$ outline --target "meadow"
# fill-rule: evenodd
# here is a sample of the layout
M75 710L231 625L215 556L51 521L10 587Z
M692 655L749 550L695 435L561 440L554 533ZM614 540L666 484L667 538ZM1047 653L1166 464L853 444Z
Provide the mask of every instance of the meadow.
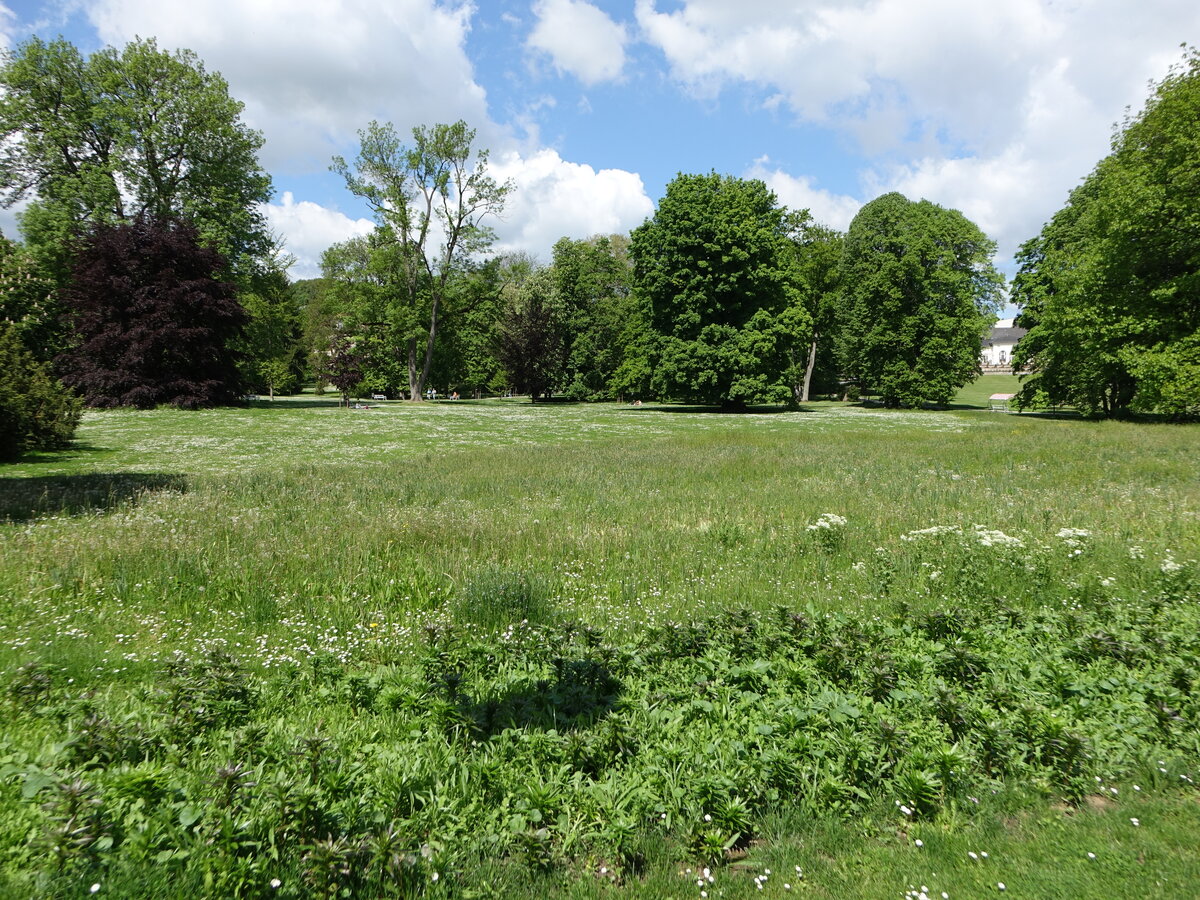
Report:
M731 414L672 406L538 404L509 400L345 408L307 395L230 411L89 411L73 448L0 468L0 892L14 896L389 896L906 896L1196 896L1200 663L1200 427L989 413L985 397L1009 383L991 375L964 391L950 410L902 412L831 403Z

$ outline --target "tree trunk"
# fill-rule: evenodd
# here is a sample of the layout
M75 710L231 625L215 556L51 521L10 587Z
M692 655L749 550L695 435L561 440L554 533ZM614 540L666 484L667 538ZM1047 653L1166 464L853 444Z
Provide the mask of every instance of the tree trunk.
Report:
M407 350L407 359L409 390L409 401L417 402L422 399L422 385L416 365L416 338L409 338Z
M799 402L808 402L810 399L810 394L811 382L815 366L818 344L818 334L814 332L806 367L801 397Z
M435 291L432 302L429 328L427 336L423 365L421 370L419 387L423 389L428 379L432 363L435 340L438 330L438 297Z

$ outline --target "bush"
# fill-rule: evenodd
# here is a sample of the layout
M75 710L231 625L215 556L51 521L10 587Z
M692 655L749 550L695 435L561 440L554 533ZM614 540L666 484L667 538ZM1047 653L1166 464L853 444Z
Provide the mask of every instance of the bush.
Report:
M0 460L12 460L27 450L46 450L64 447L72 438L81 416L81 401L52 376L47 365L37 362L18 339L15 328L7 323L0 323Z

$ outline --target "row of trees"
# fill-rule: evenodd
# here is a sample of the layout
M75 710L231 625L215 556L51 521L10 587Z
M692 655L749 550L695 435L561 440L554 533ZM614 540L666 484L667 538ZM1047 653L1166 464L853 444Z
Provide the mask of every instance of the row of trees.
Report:
M521 255L490 257L493 220L513 187L496 181L465 122L416 128L406 144L391 125L373 123L361 132L358 156L332 165L376 216L372 233L328 248L321 279L289 285L286 259L261 218L271 182L256 160L262 136L245 126L224 81L188 52L166 53L147 40L84 57L70 43L33 40L6 55L0 74L0 191L6 204L24 201L21 245L0 239L0 321L43 378L54 371L93 405L199 406L230 402L246 391L292 391L305 377L350 392L421 398L430 386L475 394L505 390L592 400L647 396L734 407L755 403L802 402L814 393L868 389L893 406L943 402L978 372L979 343L999 304L1003 282L990 262L996 246L959 212L889 193L865 205L843 235L781 205L762 182L719 175L678 175L652 217L630 234L558 242L547 267ZM1035 372L1022 397L1073 403L1089 411L1119 412L1132 406L1186 414L1200 407L1200 340L1197 336L1199 63L1193 50L1118 137L1113 150L1038 237L1024 246L1014 294L1030 332L1017 358ZM71 422L70 394L54 387L63 399L62 422Z
M427 382L475 393L511 388L537 399L553 392L581 401L647 396L734 407L755 403L804 402L813 390L828 393L855 383L870 386L890 406L943 402L978 372L980 337L992 320L1002 281L989 262L995 246L960 213L890 193L865 206L846 235L813 223L807 213L786 210L762 182L711 174L679 176L672 181L654 216L631 234L558 241L548 267L519 256L458 266L434 307L430 293L422 307L394 284L406 271L398 257L403 246L383 224L373 234L333 246L324 257L325 279L314 286L306 320L308 343L332 384L349 368L363 394L404 390L406 345L409 396ZM420 379L412 362L415 323L428 350ZM437 311L441 340L433 344L430 314Z

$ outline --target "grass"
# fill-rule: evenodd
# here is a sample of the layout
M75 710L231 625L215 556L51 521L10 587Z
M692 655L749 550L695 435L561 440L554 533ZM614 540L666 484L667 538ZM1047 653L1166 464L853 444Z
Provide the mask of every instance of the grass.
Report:
M9 768L0 808L11 844L0 865L20 892L18 834L40 834L55 815L49 784L21 800L35 770L64 780L82 771L108 797L125 796L114 781L151 770L200 810L215 804L211 772L240 758L272 772L297 741L316 734L367 767L372 729L427 729L457 707L444 678L474 677L470 654L457 675L428 635L467 632L490 647L523 620L548 634L600 628L600 645L625 655L676 622L717 621L731 609L769 619L780 605L809 616L913 623L951 609L1043 616L1067 667L1096 654L1088 679L1130 647L1171 646L1170 654L1132 649L1104 679L1145 718L1145 684L1159 691L1197 665L1192 622L1200 527L1195 428L988 413L986 399L1006 376L985 376L947 411L898 412L816 402L802 411L727 415L667 406L532 405L519 401L389 404L352 412L306 398L211 412L88 412L73 451L27 459L0 472L0 548L0 680L22 697L33 660L53 675L52 693L18 705L0 746ZM875 817L875 826L847 830L837 809L818 804L802 816L767 795L749 799L754 839L721 875L725 897L759 893L745 866L804 859L806 889L818 896L900 896L932 860L952 896L974 896L990 886L959 852L974 836L1008 858L1009 888L1038 896L1101 896L1100 887L1136 883L1150 896L1190 896L1200 879L1180 845L1197 822L1195 796L1165 789L1118 801L1126 821L1147 803L1146 828L1124 830L1113 808L1066 816L1047 802L1082 791L1022 769L998 785L997 805L980 814L951 791L915 830L898 829L888 790L856 801L854 820ZM675 828L656 841L640 826L569 848L576 826L525 819L521 829L480 824L478 833L498 835L494 860L472 875L454 828L441 818L406 853L434 840L447 879L432 884L428 863L413 863L425 890L462 891L502 883L512 895L545 890L592 897L604 846L626 892L648 896L696 896L678 870L692 866L698 838ZM1119 736L1089 724L1100 774L1133 777L1163 747L1180 767L1198 749L1150 729L1118 753ZM193 724L185 751L153 693L168 684L176 701L215 696L236 713L243 682L258 705L214 724ZM68 748L88 731L87 715L122 724L111 739L127 751L138 728L154 750L99 768ZM570 728L597 742L627 713L654 675L635 666L618 679L623 689ZM51 895L140 860L126 837L119 857L83 851L41 886ZM234 883L239 850L213 871L178 863L179 891L255 895L266 879ZM279 858L294 890L324 891L312 855L335 853L312 836L302 857ZM390 706L364 721L362 693L386 689L411 706L401 721ZM169 670L176 653L194 661L232 653L235 669ZM538 768L560 751L535 749L495 764ZM303 779L339 810L338 789L323 770ZM1098 865L1066 864L1083 845L1107 848ZM496 696L543 702L543 694L504 694L529 678L515 670ZM435 755L458 744L435 734L412 753ZM136 865L112 881L150 894ZM845 671L860 691L870 665L856 656ZM578 663L590 684L608 684L585 652ZM1002 639L986 629L975 640L984 656ZM886 656L906 659L914 639L905 638ZM929 852L915 855L909 839L920 833ZM1172 700L1188 723L1195 704ZM210 809L191 833L219 822ZM840 862L851 851L865 859L861 868ZM974 736L964 743L974 766L979 752ZM468 774L492 764L469 755ZM178 761L178 774L161 773L165 758ZM980 711L1005 709L982 697Z

